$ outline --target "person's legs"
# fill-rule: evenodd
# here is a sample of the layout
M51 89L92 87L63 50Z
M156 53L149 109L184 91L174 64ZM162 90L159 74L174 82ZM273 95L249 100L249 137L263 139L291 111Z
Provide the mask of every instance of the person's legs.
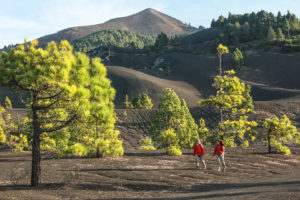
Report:
M223 167L223 171L225 171L226 167L225 161L224 154L220 156L220 160Z
M204 166L204 169L206 169L206 164L203 158L203 156L200 156L200 160Z
M195 156L196 167L199 168L199 157L200 156L196 155Z
M218 171L221 171L221 160L220 155L216 155L218 166Z

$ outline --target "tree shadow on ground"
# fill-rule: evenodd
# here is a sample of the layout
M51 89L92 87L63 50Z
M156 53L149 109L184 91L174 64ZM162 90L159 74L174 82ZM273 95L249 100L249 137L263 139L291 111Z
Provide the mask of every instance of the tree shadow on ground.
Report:
M192 186L190 189L181 192L197 192L201 191L202 192L208 192L217 190L234 189L240 189L258 187L271 187L285 185L283 186L292 185L299 185L300 183L300 181L288 181L284 182L265 182L257 183L233 184L229 183L223 184L201 184Z
M196 195L184 197L180 197L164 198L142 198L140 199L149 200L184 200L201 199L219 198L229 198L240 197L246 195L253 195L261 193L262 192L239 192L235 193L224 193L216 194L200 195ZM106 199L101 198L101 200L116 200L120 198L104 198ZM136 200L136 198L123 198L121 199L128 200Z
M109 168L91 169L81 169L77 171L83 172L104 172L108 171L123 172L132 172L137 171L135 172L141 171L139 172L148 171L172 171L177 170L181 171L186 170L194 170L197 168L193 167L189 167L191 168L169 168L151 169L145 169L137 168L139 169L121 168ZM75 171L77 170L58 170L61 171Z
M123 191L131 190L132 191L156 191L167 190L171 190L175 187L173 186L172 186L157 184L150 183L144 184L137 183L137 184L126 183L122 183L121 179L120 182L121 183L103 184L99 183L87 184L78 184L73 186L74 189L83 190L94 190L99 191L97 190L106 191L118 191L116 190L122 191L122 187L123 189Z
M251 152L248 154L259 155L265 155L266 156L271 155L269 156L277 154L278 155L284 155L282 154L281 154L275 151L271 151L269 154L266 150L265 152Z
M25 159L20 160L12 159L0 159L0 162L31 162L31 160L23 160Z
M146 157L161 156L166 156L166 153L160 152L139 152L135 153L125 153L124 156L129 156L129 157L131 156L142 157Z
M9 185L5 185L0 187L0 191L13 190L21 191L22 190L56 190L65 185L65 183L61 182L63 183L43 183L38 187L31 187L30 184L26 185L28 184Z

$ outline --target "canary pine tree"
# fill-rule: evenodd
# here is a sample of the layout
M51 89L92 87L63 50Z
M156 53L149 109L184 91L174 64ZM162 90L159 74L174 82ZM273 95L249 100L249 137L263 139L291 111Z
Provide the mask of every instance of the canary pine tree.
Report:
M151 120L151 125L149 129L149 133L152 138L156 142L160 143L163 148L170 154L174 153L179 156L178 149L180 152L180 148L191 148L194 142L198 137L198 127L191 115L187 106L184 100L180 100L176 93L172 89L166 88L162 92L158 109L154 114ZM172 141L174 140L166 137L174 137L176 136L176 143L172 145L165 141Z
M153 105L151 102L151 98L145 93L140 93L142 94L138 94L138 96L131 101L129 101L128 96L127 94L125 97L125 104L126 108L133 109L150 109L154 106Z
M265 139L268 147L268 151L270 154L271 150L271 147L274 146L278 151L286 154L290 154L290 149L284 144L287 144L291 142L298 143L300 136L300 132L298 132L296 127L292 125L289 119L285 114L281 118L275 117L271 119L269 118L265 119L265 121L263 125L267 132L264 139Z
M244 60L242 52L241 52L237 47L233 53L232 58L233 62L233 66L235 70L238 70L242 68L244 64Z
M37 48L38 43L35 39L29 43L25 40L24 44L11 49L8 53L4 52L0 53L0 84L12 87L16 92L21 90L29 92L31 97L28 104L31 113L33 133L32 142L32 162L31 185L38 186L40 182L41 168L40 164L41 158L40 154L41 146L41 140L54 132L60 131L64 134L64 129L72 123L76 123L80 119L84 119L88 118L94 105L90 103L91 97L96 96L106 95L107 90L111 90L109 81L97 83L94 91L90 88L98 78L101 80L104 68L100 62L100 59L94 59L90 63L88 57L81 53L73 54L72 48L67 41L62 41L58 46L55 42L50 42L45 49ZM105 99L105 102L101 101L98 103L105 107L111 99L109 98L100 98L101 100Z
M216 89L218 93L214 96L212 95L207 99L202 100L197 104L202 105L209 105L214 107L219 110L220 118L218 133L216 136L218 138L222 138L226 142L227 146L236 146L236 142L239 141L240 144L245 147L249 144L248 140L254 140L257 133L251 129L257 126L257 123L253 121L248 121L246 114L252 111L254 107L250 93L251 87L245 84L236 76L234 76L235 72L234 70L222 71L222 56L224 53L228 53L227 47L220 44L218 48L217 48L219 60L220 61L219 70L220 74L215 77L213 85ZM223 112L224 111L231 113L231 118L224 121Z

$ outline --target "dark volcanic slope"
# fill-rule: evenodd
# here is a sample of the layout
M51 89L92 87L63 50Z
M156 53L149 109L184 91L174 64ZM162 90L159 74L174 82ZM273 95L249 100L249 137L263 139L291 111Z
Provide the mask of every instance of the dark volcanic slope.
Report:
M195 105L199 98L206 98L217 91L212 86L213 78L217 73L217 69L218 61L215 55L207 55L203 56L177 52L172 52L162 56L170 62L171 74L170 78L160 78L146 74L148 70L143 73L136 70L120 67L109 67L109 76L113 81L113 85L117 90L117 98L116 103L119 104L123 102L126 94L132 97L136 96L139 92L147 92L152 97L154 97L153 101L157 106L159 98L159 94L162 88L167 87L175 87L175 91L189 103L189 107ZM286 54L259 52L254 53L250 52L244 52L246 66L236 74L244 81L252 86L252 90L251 94L255 101L300 101L300 68L298 63L300 59L300 53L294 54ZM148 59L145 57L133 55L124 60L141 60L141 62L133 65L140 70L146 67L151 67L151 59L155 61L155 57ZM230 55L223 58L225 69L231 66ZM118 66L118 61L113 64ZM143 63L147 60L149 64ZM123 64L120 60L121 66Z
M245 52L245 62L246 66L240 71L237 74L240 78L252 86L252 95L255 101L264 101L288 99L299 99L300 93L300 67L299 63L300 57L300 53L292 54L267 53L263 52L257 53ZM218 62L216 56L203 56L181 53L176 52L167 54L166 57L171 63L171 67L172 75L178 80L184 81L192 85L199 90L202 95L206 97L215 92L211 85L213 81L213 77L217 72L217 68ZM224 66L230 66L230 56L224 57Z
M138 13L125 17L118 18L110 20L102 24L74 27L66 29L50 35L44 36L38 39L41 45L53 40L57 42L61 40L66 40L71 41L85 36L98 31L108 29L118 29L127 30L138 33L146 35L156 35L162 32L166 33L168 35L173 35L188 34L197 31L198 29L194 27L189 26L176 19L150 8L142 11Z
M144 92L148 93L152 99L152 104L157 105L159 101L162 89L167 88L172 88L177 94L180 98L184 98L189 106L195 106L200 99L201 96L197 89L191 85L185 82L181 81L176 81L168 80L149 75L135 70L123 67L115 66L107 66L108 72L108 76L112 81L112 85L117 91L117 95L115 101L117 107L122 107L123 103L125 100L125 95L128 94L129 98L133 98L137 96L137 94Z

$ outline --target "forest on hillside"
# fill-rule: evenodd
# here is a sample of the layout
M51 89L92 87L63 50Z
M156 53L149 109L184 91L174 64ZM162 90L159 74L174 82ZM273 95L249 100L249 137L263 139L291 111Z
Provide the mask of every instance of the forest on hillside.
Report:
M101 46L107 47L110 46L125 48L144 49L142 48L148 47L154 44L155 40L155 38L150 36L147 36L128 31L124 30L104 30L94 33L93 33L87 36L74 41L72 43L73 46L76 51L85 52L89 51Z
M278 45L283 47L285 51L300 51L300 22L296 15L291 13L288 11L286 15L282 15L279 11L276 17L273 13L262 10L256 13L254 12L241 15L237 15L229 13L227 18L220 15L217 20L212 20L211 27L220 30L220 33L217 39L219 42L230 45L238 45L239 43L243 43L258 40L265 40L268 42L273 42L272 44Z

